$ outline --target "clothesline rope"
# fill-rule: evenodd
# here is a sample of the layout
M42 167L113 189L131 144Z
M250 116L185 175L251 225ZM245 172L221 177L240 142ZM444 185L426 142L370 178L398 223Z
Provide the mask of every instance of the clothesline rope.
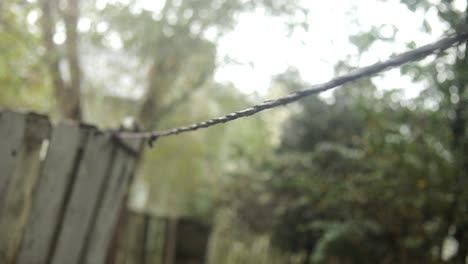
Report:
M454 34L453 34L434 42L406 52L402 53L382 62L378 62L369 66L356 69L349 73L332 79L325 83L313 85L308 88L290 93L286 96L272 100L265 101L247 108L201 122L166 130L161 130L137 132L124 131L116 132L116 136L125 139L147 139L149 146L152 146L156 139L160 137L164 137L209 127L219 124L229 122L241 118L251 116L262 111L291 103L311 95L320 93L337 87L364 77L369 77L380 72L411 62L421 59L427 56L447 49L455 45L459 45L463 42L468 40L468 29Z

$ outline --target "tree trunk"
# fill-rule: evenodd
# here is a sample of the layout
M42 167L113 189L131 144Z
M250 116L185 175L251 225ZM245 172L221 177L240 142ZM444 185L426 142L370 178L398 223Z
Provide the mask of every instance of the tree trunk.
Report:
M154 129L156 126L156 117L158 117L161 103L161 98L171 87L176 80L179 72L179 66L175 57L171 57L171 55L166 55L163 57L157 57L154 62L148 73L149 77L147 92L142 109L138 118L140 125L145 129Z
M68 0L66 10L63 11L66 30L66 52L64 57L58 46L54 43L53 39L55 32L56 19L54 14L58 7L58 2L51 0L42 0L40 3L42 14L41 29L42 27L42 36L46 51L46 60L51 76L54 93L58 109L61 115L72 120L81 120L80 94L81 78L81 73L79 65L78 50L78 40L77 25L79 14L79 0ZM68 62L68 70L70 73L70 80L65 80L59 65L62 60Z
M81 109L80 105L81 81L82 78L79 60L78 41L79 41L78 37L77 26L79 15L79 0L67 0L67 6L64 12L64 19L66 31L66 54L70 76L70 78L65 95L61 99L61 108L64 115L69 118L75 120L81 120Z
M52 4L57 4L51 0L42 0L41 2L42 20L41 18L42 36L46 51L46 61L48 65L49 70L52 77L52 83L54 90L54 94L57 100L62 97L62 92L65 88L64 80L62 78L59 67L60 56L57 48L53 41L53 37L55 33L55 22L53 16L53 11Z

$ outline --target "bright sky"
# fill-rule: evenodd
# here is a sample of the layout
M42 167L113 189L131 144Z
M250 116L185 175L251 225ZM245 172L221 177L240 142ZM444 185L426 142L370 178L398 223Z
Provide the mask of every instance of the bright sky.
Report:
M393 29L388 25L395 25L398 30L396 34L396 43L388 43L380 42L374 45L371 50L358 61L355 59L352 63L357 66L364 66L387 58L393 53L406 51L406 43L412 40L419 46L434 41L444 33L444 26L438 21L436 9L432 8L426 15L423 11L414 13L408 10L406 6L395 0L384 1L366 0L329 0L325 1L304 1L310 12L309 17L310 27L309 32L299 31L288 38L281 19L268 17L259 12L241 15L237 26L233 32L227 35L221 40L219 48L219 58L229 55L245 65L228 65L221 67L215 75L215 80L223 82L232 82L245 93L257 92L264 95L268 88L272 76L285 71L289 67L296 67L307 82L314 84L326 81L334 76L333 64L349 55L357 55L357 50L348 40L349 35L368 30L373 26L382 26L381 30L382 34L392 35ZM411 85L410 79L401 77L397 69L386 73L383 78L376 77L372 80L380 87L386 88L403 87ZM424 16L434 30L431 35L426 34L421 31ZM465 10L466 0L456 0L455 4L461 10Z
M446 29L440 22L434 7L427 14L421 10L414 13L410 11L398 0L379 1L375 0L302 0L309 11L309 32L299 30L289 37L284 26L285 19L267 16L261 11L239 15L239 22L234 31L224 36L220 41L218 48L218 56L221 66L215 74L215 79L220 82L231 82L242 91L248 94L256 92L262 96L266 95L272 76L283 72L290 67L298 69L304 80L311 84L323 83L334 76L334 66L337 62L350 56L352 66L365 66L387 58L393 53L399 53L407 50L406 43L414 40L417 46L423 45L438 39ZM358 60L358 50L349 40L349 36L361 32L367 32L372 26L379 27L381 34L391 36L394 29L389 25L394 25L397 29L394 42L377 42ZM412 88L405 89L407 97L416 96L422 86L412 83L408 76L401 76L397 68L371 80L378 86L384 89L395 88ZM156 11L161 9L165 1L140 0L138 8ZM425 18L431 26L432 34L422 33L422 22ZM223 65L222 60L227 56L243 64ZM79 26L80 31L88 29L91 22L81 18ZM454 4L460 10L465 10L466 0L455 0ZM63 42L65 35L60 29L54 40L58 43ZM109 1L127 1L125 0L98 0L95 5L103 7ZM122 93L128 95L130 90L134 92L138 89L122 89ZM121 42L111 39L112 44L117 44L121 46ZM135 88L133 84L120 87ZM434 3L441 0L428 0ZM36 15L30 19L37 19Z

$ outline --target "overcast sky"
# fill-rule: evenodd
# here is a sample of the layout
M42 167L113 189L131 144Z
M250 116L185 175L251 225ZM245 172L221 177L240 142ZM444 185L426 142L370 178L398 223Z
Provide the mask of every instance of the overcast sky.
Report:
M273 75L283 72L289 67L296 67L306 81L312 84L323 82L333 77L333 64L349 55L357 55L357 50L349 41L348 37L361 31L365 31L374 26L380 26L383 34L391 35L393 31L391 25L395 25L397 29L395 43L385 43L381 42L374 45L370 51L362 57L360 61L355 60L351 62L357 66L364 66L389 57L392 53L406 51L406 43L413 40L418 46L434 41L442 35L445 29L443 25L439 22L435 8L431 9L428 13L420 12L413 13L397 0L380 1L372 0L329 0L325 1L304 1L309 10L309 18L310 28L308 32L298 30L293 36L288 37L283 25L283 20L266 16L261 12L240 15L239 23L233 32L222 38L219 47L219 59L227 55L245 63L244 65L228 65L220 68L215 75L216 81L233 82L238 88L247 93L257 92L265 94ZM401 77L398 70L393 70L385 74L384 78L372 79L382 88L404 87L411 84L410 79ZM424 16L432 27L432 34L423 33L421 29ZM462 0L455 0L457 7L464 11L466 1ZM409 92L410 97L416 92Z
M234 31L222 37L218 47L218 59L221 66L224 57L228 56L243 64L232 64L219 67L214 78L220 82L230 82L246 94L257 93L262 96L266 95L272 76L283 72L290 67L298 69L304 80L311 84L325 82L334 76L334 66L338 61L351 56L350 63L355 66L365 66L388 58L391 54L406 51L406 44L412 40L419 46L434 41L440 37L446 29L440 22L435 7L426 13L421 10L413 13L397 0L380 1L376 0L303 0L303 4L309 11L309 31L299 30L289 37L285 28L284 18L277 18L266 15L261 11L239 15L239 22ZM380 28L380 34L391 36L396 28L395 42L377 42L358 60L358 50L349 40L349 36L361 32L367 32L372 26ZM399 70L395 69L372 79L377 86L384 89L395 88L412 88L404 90L409 98L418 94L418 85L412 83L408 76L400 76ZM157 12L164 4L164 0L139 0L140 7ZM135 85L122 85L122 95L132 93L137 97L142 94L142 90L134 89ZM424 19L432 26L432 34L422 33L422 23ZM454 5L461 10L465 10L466 0L455 0ZM53 37L57 43L63 42L65 36L63 32ZM81 19L78 27L89 28L90 21ZM107 2L117 0L98 0L95 5L104 7ZM122 42L114 41L117 50ZM435 3L441 0L428 0Z

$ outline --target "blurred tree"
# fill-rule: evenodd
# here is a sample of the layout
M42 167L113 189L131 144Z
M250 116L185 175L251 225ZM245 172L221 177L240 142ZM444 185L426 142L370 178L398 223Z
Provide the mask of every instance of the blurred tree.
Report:
M42 1L30 3L23 1L2 1L0 20L0 34L2 34L1 43L4 56L0 62L2 71L2 95L0 100L4 100L2 105L12 108L19 108L23 107L29 110L37 110L43 112L54 112L68 118L77 120L81 119L80 98L80 89L82 79L79 60L77 23L79 16L79 1L71 1L60 3L56 1ZM58 111L53 111L56 105ZM60 30L62 25L64 32Z
M431 100L430 96L436 94L438 101L438 110L445 121L444 125L451 128L447 135L448 142L443 146L450 149L453 156L456 181L453 192L454 197L449 211L445 214L450 222L450 227L454 231L453 236L456 240L458 244L457 250L453 259L454 263L465 263L468 256L468 208L467 201L468 197L462 186L468 183L468 135L467 131L468 123L468 90L467 92L468 79L467 75L468 69L468 55L466 49L468 46L465 45L458 48L449 58L439 59L428 67L424 68L417 68L413 71L419 72L425 77L431 80L431 85L424 91L423 100L426 101ZM449 28L457 30L459 27L468 23L468 5L465 4L465 10L461 9L456 1L442 1L436 5L432 5L427 1L418 1L418 2L402 0L401 2L408 6L409 9L415 11L420 8L426 11L435 9L441 21L446 24ZM423 23L423 28L430 33L431 29L426 20Z
M0 107L13 108L21 108L32 109L43 112L47 112L52 108L49 99L51 90L47 84L47 79L44 77L45 73L42 67L41 56L41 49L36 48L41 43L37 27L30 27L29 23L38 19L38 14L33 7L21 1L5 0L0 5L0 81Z
M103 46L110 45L109 38L122 45L122 51L138 61L136 70L144 72L143 76L144 90L140 108L135 115L142 126L147 129L176 126L214 116L237 109L249 101L232 88L214 83L212 77L217 65L216 48L219 38L234 27L238 14L259 9L271 15L295 16L298 12L307 13L300 5L298 1L239 1L235 0L213 1L178 1L166 0L157 5L144 5L138 1L131 1L127 6L119 2L106 4L99 13L102 15L96 21L96 25L108 25L104 32L96 32L95 40ZM216 191L216 184L220 180L214 175L220 175L224 168L223 162L229 154L229 149L222 144L237 144L236 150L249 152L251 148L237 142L251 138L253 133L241 132L243 130L252 131L249 125L239 125L238 128L216 129L205 132L201 131L194 135L183 135L159 142L156 149L147 151L134 190L147 189L148 207L160 214L206 214L212 197ZM249 141L251 146L261 146L269 139L265 137L257 142ZM254 125L263 122L256 120L243 122ZM304 21L300 21L293 26L303 26ZM260 127L257 131L261 135L265 129ZM231 132L231 138L221 138ZM244 133L247 138L239 137Z
M240 13L262 9L268 15L294 17L298 13L308 13L295 1L241 1L235 0L211 1L176 1L170 0L157 2L137 1L53 1L41 0L23 1L7 0L2 2L0 43L5 51L0 67L2 79L0 98L3 107L17 108L21 106L30 110L38 110L74 119L97 124L102 127L116 127L123 117L134 116L145 129L153 129L157 127L180 125L184 121L188 123L235 109L248 101L230 87L225 89L211 79L217 65L216 48L218 39L233 28ZM172 155L160 155L168 152L162 145L145 159L144 166L153 162L152 156L162 157L158 170L172 174L181 173L173 178L181 180L193 177L194 182L202 174L211 174L200 165L212 158L201 154L201 146L206 146L213 157L224 156L230 149L217 145L225 141L203 136L187 136L169 145L175 150ZM181 187L182 198L172 198L185 206L196 199L189 198L194 192ZM161 203L159 193L174 193L172 187L162 192L170 183L158 185L151 193L159 194L153 199ZM235 107L222 105L212 101L218 98L217 90L222 90L225 103L240 103ZM141 169L141 178L154 179L154 170ZM175 162L188 165L185 170L168 169ZM306 15L303 21L295 20L287 26L306 26ZM211 92L194 93L206 87ZM189 104L195 104L201 108L195 111ZM182 147L186 149L186 156L180 155ZM179 181L176 186L186 186ZM153 182L144 180L144 185ZM230 95L235 97L229 102ZM238 149L244 149L240 143Z
M78 48L79 44L79 38L77 26L80 15L80 0L58 1L40 0L39 6L42 13L41 22L42 36L45 49L45 60L47 64L52 81L52 85L60 114L67 118L75 120L81 120L81 92L82 76L80 66L80 56ZM57 28L62 22L64 26L65 35L60 37L64 40L63 47L56 44L61 40L54 40L54 37L58 37Z
M105 34L114 34L121 41L126 52L130 52L138 57L147 73L145 94L138 120L145 128L153 128L179 105L185 101L190 95L210 80L216 66L216 43L219 38L235 26L237 14L261 7L271 15L288 15L293 16L299 12L306 13L296 0L285 3L278 1L244 1L232 0L214 1L210 0L196 1L179 1L167 0L160 3L146 6L138 1L131 1L127 6L118 2L114 4L107 4L102 11L103 16L101 22L110 26ZM305 21L298 21L297 24L304 25Z
M305 21L293 19L297 13L307 13L296 1L244 1L236 0L208 1L107 1L41 0L21 1L7 0L1 10L12 23L17 31L26 36L27 41L19 40L7 42L7 38L0 38L0 44L10 51L8 59L1 61L8 71L3 76L16 82L10 84L8 90L0 89L2 106L11 103L12 109L22 105L31 110L37 110L18 100L18 86L24 84L18 73L24 72L37 78L42 90L37 90L38 85L27 85L29 96L33 91L42 97L23 97L44 105L44 111L55 113L64 117L96 124L101 127L115 127L123 117L134 116L145 129L177 125L215 116L251 103L249 99L230 85L222 85L214 82L212 76L217 66L216 49L218 39L233 28L240 13L261 10L269 15L289 17L292 22L287 25L289 30L297 26L305 26L307 16L301 16ZM133 200L142 201L140 209L156 212L162 215L197 215L210 216L213 208L213 197L219 193L219 183L224 180L219 175L250 159L257 159L270 143L269 131L261 117L238 122L236 126L216 128L159 142L156 149L146 152L135 184ZM14 30L2 31L0 32L13 36ZM24 43L31 43L31 47L24 48Z
M303 263L466 263L466 234L468 197L462 187L466 181L467 141L466 124L467 98L464 81L466 74L464 47L459 47L430 62L425 61L402 67L402 73L410 75L415 81L426 80L426 88L415 99L405 99L401 90L384 91L377 89L371 79L362 80L344 87L325 99L316 97L300 101L284 127L281 144L276 153L244 170L234 173L235 184L228 185L226 203L236 209L239 218L253 231L271 234L276 246L286 251L303 252L308 256ZM444 1L437 6L441 19L454 27L463 20L463 12L458 10L450 3ZM359 50L364 53L378 41L391 41L371 32L371 37L365 33L352 37L353 43L360 45ZM293 71L280 76L279 80L293 88L303 85L300 77ZM410 8L435 8L420 1L407 1L416 4ZM351 69L346 61L337 65L337 73Z

